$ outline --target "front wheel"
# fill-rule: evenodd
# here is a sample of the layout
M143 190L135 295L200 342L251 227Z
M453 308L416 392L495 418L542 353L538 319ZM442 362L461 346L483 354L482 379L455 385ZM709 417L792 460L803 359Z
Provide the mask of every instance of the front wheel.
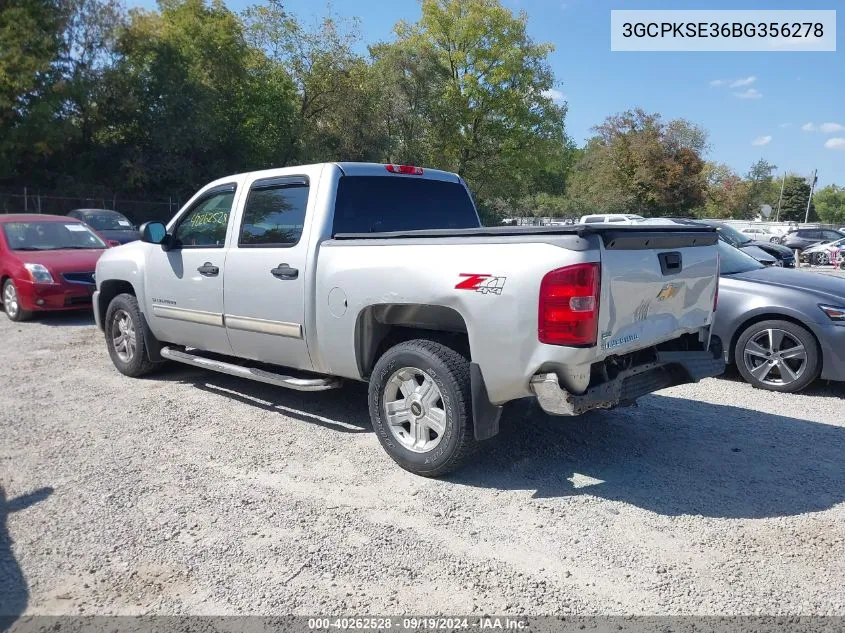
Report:
M772 391L794 393L803 389L817 378L821 370L821 360L815 338L808 330L791 322L775 320L753 324L744 331L739 338L735 350L735 358L738 370L746 381L755 387Z
M421 339L401 343L389 349L376 363L369 383L369 406L372 423L377 436L384 449L403 468L420 476L435 477L457 469L471 453L475 445L472 425L469 362L455 350L433 341Z
M143 323L137 300L133 295L125 293L116 296L111 302L108 307L105 320L105 334L108 351L114 365L122 374L132 377L137 377L148 373L156 367L147 357L142 329Z
M8 278L2 288L3 305L7 316L11 321L18 322L27 320L32 316L32 312L26 310L21 307L17 289L12 280Z
M824 252L819 252L814 255L814 261L815 265L821 266L826 265L830 263L829 255Z

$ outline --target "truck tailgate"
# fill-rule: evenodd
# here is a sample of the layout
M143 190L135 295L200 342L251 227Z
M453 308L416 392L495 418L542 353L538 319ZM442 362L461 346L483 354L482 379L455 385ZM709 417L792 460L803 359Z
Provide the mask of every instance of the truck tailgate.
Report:
M698 329L710 323L718 281L718 266L717 235L705 230L678 226L674 231L629 227L598 231L602 242L601 265L601 287L598 334L600 357L623 353L659 343Z

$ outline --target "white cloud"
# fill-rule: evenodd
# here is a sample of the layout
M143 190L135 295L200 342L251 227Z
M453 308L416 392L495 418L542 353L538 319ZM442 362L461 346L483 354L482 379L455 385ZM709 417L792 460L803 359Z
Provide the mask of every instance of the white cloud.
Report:
M710 87L720 87L728 83L724 80L718 79L709 82Z
M747 91L734 93L735 96L741 99L758 99L762 97L762 93L754 88L749 88Z
M749 76L747 77L734 80L730 85L731 88L736 88L746 86L752 84L757 80L756 76Z
M542 95L547 98L551 99L553 101L558 104L562 103L566 100L566 96L561 91L554 89L551 89L543 91Z
M821 124L819 128L823 133L834 133L838 132L845 131L845 128L842 124L830 122L826 122Z
M767 145L771 142L773 137L770 134L765 136L761 136L753 140L751 144L754 146L763 146Z
M779 124L780 129L781 128L788 128L792 126L792 124L790 123L783 123Z
M803 124L801 128L801 129L806 132L813 132L817 129L814 123L810 122Z
M825 143L825 147L829 149L834 149L845 150L845 138L839 137L835 137L830 139Z

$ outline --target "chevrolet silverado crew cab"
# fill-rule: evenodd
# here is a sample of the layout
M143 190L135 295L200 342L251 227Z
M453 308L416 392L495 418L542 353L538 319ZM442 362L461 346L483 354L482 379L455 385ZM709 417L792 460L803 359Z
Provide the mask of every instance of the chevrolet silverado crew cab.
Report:
M404 165L329 163L233 175L204 186L167 225L151 221L141 227L141 240L109 250L97 261L94 311L115 367L126 376L141 376L166 359L296 390L316 391L337 388L345 380L369 382L369 413L380 444L402 468L433 477L458 467L477 442L496 435L503 403L531 396L550 414L570 415L631 404L644 393L722 373L724 365L721 343L710 334L718 282L717 234L711 227L586 225L482 228L470 193L459 175Z

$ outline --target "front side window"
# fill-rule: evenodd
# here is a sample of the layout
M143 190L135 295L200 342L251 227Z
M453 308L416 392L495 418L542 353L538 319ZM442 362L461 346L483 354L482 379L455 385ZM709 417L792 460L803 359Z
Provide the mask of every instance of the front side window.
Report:
M298 243L302 234L306 213L309 191L309 186L304 179L280 179L274 180L260 181L253 185L246 203L238 242L239 246L254 247L290 247Z
M188 248L195 247L223 248L225 242L228 223L234 199L234 191L228 190L211 194L199 201L183 218L176 229L174 237L178 247Z

